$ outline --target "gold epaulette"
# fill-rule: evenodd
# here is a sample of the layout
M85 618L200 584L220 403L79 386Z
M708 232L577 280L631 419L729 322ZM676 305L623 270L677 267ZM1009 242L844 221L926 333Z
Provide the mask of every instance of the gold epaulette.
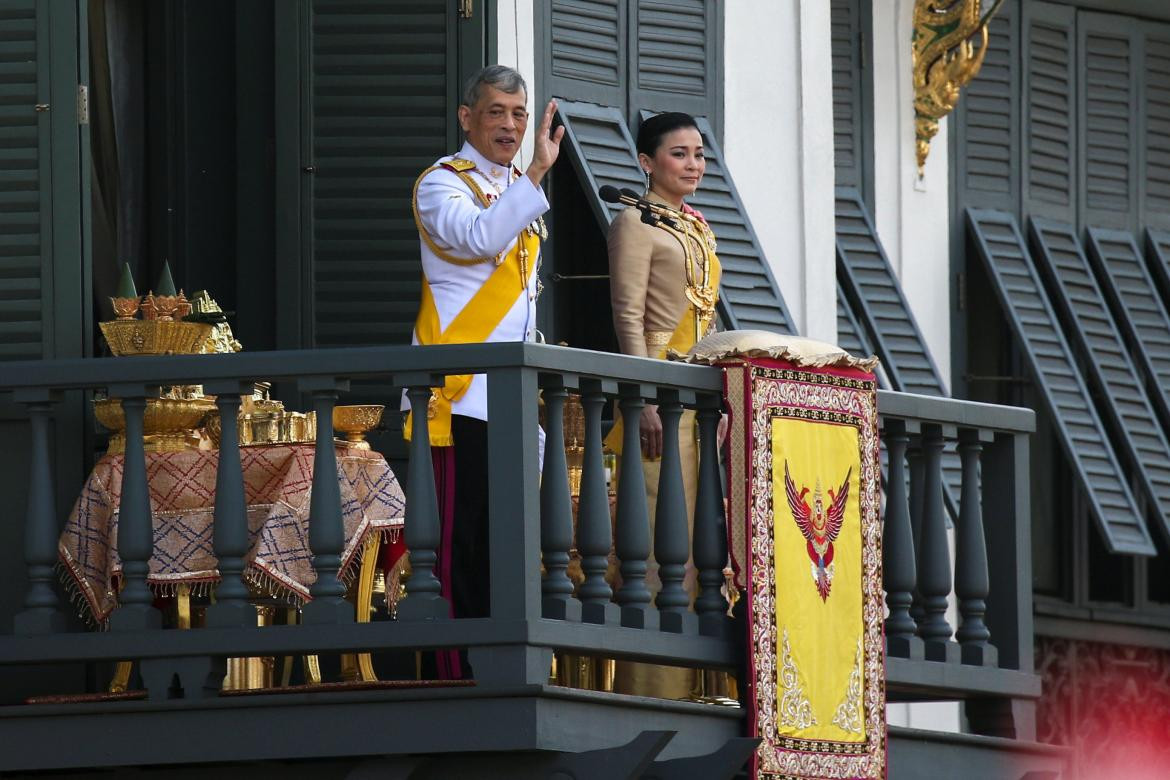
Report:
M462 158L455 157L449 160L438 163L442 166L458 173L473 170L476 166L475 162Z

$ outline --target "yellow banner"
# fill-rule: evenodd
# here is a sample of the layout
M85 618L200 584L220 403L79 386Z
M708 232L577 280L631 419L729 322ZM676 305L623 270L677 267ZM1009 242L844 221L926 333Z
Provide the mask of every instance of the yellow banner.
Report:
M778 417L772 419L772 474L775 581L777 732L797 739L863 743L865 735L862 694L864 687L862 597L862 533L859 503L861 470L858 431L854 426Z

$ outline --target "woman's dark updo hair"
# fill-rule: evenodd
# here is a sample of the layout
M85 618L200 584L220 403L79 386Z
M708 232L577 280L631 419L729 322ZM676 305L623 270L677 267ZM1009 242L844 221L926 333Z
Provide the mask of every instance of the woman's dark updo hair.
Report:
M661 144L664 136L678 129L689 128L699 129L696 120L691 115L681 112L663 112L650 117L643 122L638 130L636 146L638 152L652 158Z

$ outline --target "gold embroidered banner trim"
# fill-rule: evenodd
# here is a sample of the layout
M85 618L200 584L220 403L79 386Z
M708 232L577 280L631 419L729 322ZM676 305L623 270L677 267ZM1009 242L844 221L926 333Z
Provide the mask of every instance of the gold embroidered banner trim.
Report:
M832 723L846 731L859 734L863 734L862 719L862 663L863 653L860 637L857 644L854 668L850 676L847 690L842 701L838 706Z
M810 702L805 693L799 671L794 661L790 645L787 626L783 630L780 657L780 671L779 678L783 693L778 711L780 725L803 729L818 724Z

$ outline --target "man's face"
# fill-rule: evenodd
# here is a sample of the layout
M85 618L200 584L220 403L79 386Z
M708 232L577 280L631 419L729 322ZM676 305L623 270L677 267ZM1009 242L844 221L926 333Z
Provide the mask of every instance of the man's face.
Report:
M458 112L459 121L469 141L476 150L492 161L505 166L510 165L518 151L527 126L526 94L523 90L513 93L507 93L486 85L482 85L478 102L473 106L460 105Z

